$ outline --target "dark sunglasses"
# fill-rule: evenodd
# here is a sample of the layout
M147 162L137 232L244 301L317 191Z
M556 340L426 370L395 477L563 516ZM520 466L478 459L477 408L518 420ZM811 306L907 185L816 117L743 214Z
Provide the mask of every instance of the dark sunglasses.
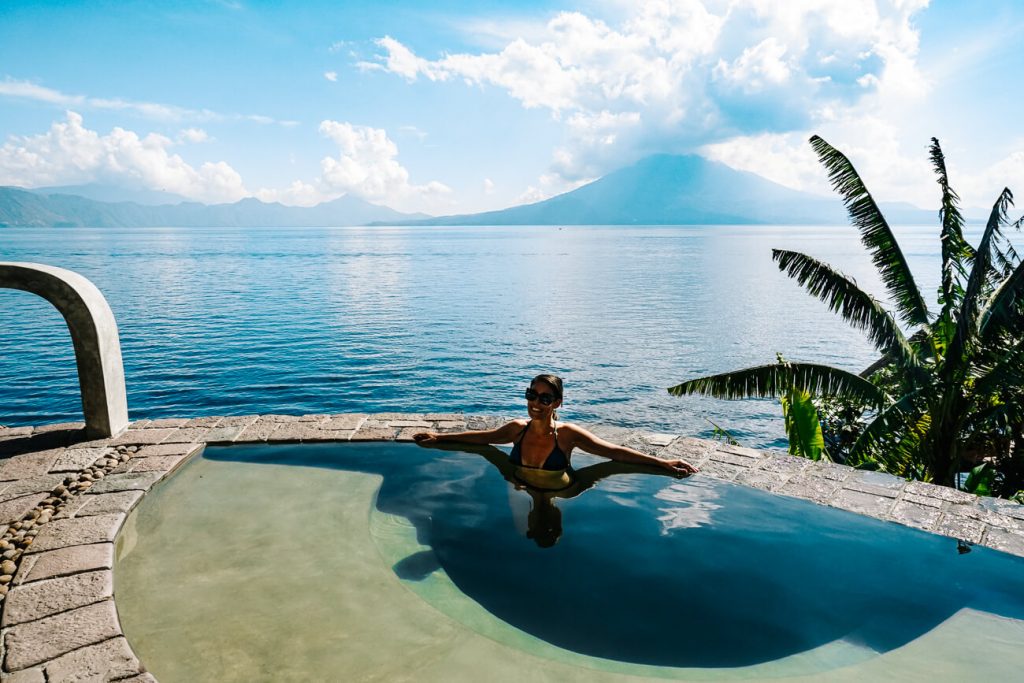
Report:
M525 393L525 397L527 401L539 400L542 405L548 406L554 403L558 399L553 393L546 393L540 394L531 388L528 388Z

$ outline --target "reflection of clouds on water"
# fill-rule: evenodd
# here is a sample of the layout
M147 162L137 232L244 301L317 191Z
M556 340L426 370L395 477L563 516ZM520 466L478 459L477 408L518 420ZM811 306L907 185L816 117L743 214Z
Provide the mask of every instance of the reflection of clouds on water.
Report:
M600 486L601 490L612 493L636 493L643 490L643 477L649 475L633 475L631 476L621 476L605 479L601 481Z
M712 524L712 512L721 508L720 504L713 502L720 497L720 493L713 488L698 481L692 480L684 483L673 483L655 494L655 498L673 503L682 504L658 509L663 514L657 518L662 525L661 535L669 535L673 530L695 528Z

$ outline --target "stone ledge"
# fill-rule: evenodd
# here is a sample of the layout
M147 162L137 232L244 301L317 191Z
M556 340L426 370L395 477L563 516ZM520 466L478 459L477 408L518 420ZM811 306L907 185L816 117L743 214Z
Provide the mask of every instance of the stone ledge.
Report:
M61 508L43 523L27 547L14 553L21 562L12 582L0 588L0 598L10 588L3 611L4 680L118 679L152 683L120 631L110 585L114 538L129 512L151 488L209 444L297 442L411 440L416 432L496 428L511 418L454 414L378 414L290 415L176 418L137 422L117 438L20 453L0 462L0 503L11 501L11 508L35 507L44 496L60 494ZM890 475L683 436L647 432L610 425L594 425L590 429L601 438L665 458L684 458L701 469L701 474L799 498L1024 556L1024 506L919 482L907 482ZM71 490L62 493L63 473L98 463L116 464ZM0 443L72 428L74 424L49 427L0 429Z

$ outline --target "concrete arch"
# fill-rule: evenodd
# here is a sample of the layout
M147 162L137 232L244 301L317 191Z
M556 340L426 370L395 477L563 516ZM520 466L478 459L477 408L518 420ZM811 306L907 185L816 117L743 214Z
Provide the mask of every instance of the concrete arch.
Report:
M87 436L91 438L107 438L122 431L128 426L125 380L117 326L112 312L104 296L92 282L76 272L42 264L18 262L0 262L0 288L16 289L37 294L55 306L65 319L74 345Z

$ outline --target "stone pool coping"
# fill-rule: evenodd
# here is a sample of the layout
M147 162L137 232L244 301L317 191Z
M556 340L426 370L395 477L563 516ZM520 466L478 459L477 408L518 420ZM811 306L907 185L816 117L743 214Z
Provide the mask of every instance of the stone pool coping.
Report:
M84 441L82 423L0 429L0 613L0 679L14 683L47 683L68 680L156 681L133 652L119 625L113 591L114 542L123 522L145 493L206 446L248 443L360 441L411 441L415 432L493 428L512 418L435 414L371 414L230 416L136 421L115 438ZM890 475L683 436L595 424L589 428L604 439L662 457L683 457L701 469L701 474L845 510L1024 556L1024 505L919 482L909 482Z

